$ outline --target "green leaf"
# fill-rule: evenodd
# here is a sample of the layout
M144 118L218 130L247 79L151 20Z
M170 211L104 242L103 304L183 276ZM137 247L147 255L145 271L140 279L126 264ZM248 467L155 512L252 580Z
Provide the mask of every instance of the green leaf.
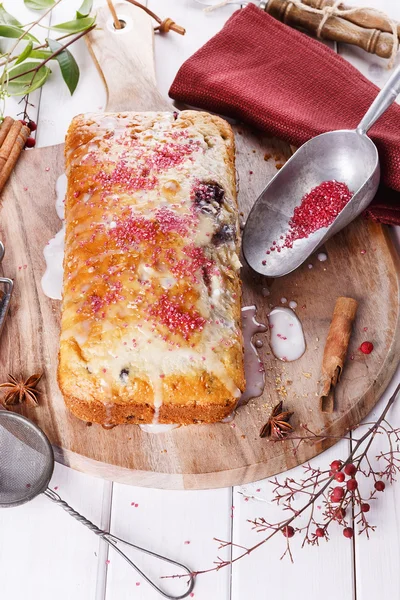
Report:
M55 26L49 27L49 29L56 31L72 33L77 33L85 30L92 26L95 22L95 17L86 17L80 18L75 20L66 22Z
M79 73L79 68L73 55L66 48L59 54L53 58L58 61L63 78L72 96L78 84L80 72ZM50 49L54 52L62 48L62 44L54 40L46 39Z
M41 49L35 50L37 49L33 49L30 55L30 58L45 60L51 56L52 54L53 53L49 50Z
M0 3L0 23L8 25L16 26L17 27L22 27L22 24L12 15L6 11L2 3Z
M24 0L24 3L26 7L32 10L44 10L54 6L55 2L55 0Z
M83 0L83 2L79 9L78 9L76 13L76 17L77 19L81 19L87 17L90 13L93 4L93 0Z
M14 67L8 71L8 77L9 79L7 87L8 93L12 96L21 96L30 93L43 85L51 72L47 66L40 67L36 73L32 72L26 74L26 71L39 66L42 62L29 61ZM11 81L9 80L18 74L18 78Z
M24 30L18 27L12 25L0 24L0 37L11 38L19 38L24 34ZM33 35L29 33L25 33L24 37L23 39L27 40L31 40L35 42L39 41Z
M33 47L33 43L34 42L30 41L28 43L15 62L15 66L21 63L28 58L31 54Z

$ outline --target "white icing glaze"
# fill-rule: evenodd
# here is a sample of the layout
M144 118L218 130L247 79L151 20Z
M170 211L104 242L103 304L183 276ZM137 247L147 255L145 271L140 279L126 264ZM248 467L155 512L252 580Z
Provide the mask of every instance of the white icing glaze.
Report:
M65 238L65 227L63 223L62 229L57 233L55 237L51 239L45 247L43 252L46 263L46 269L41 281L42 290L47 297L57 300L62 300L63 272L64 244Z
M242 308L242 318L244 349L244 364L246 383L246 387L238 402L238 406L245 404L252 398L259 397L263 392L265 384L265 373L263 364L260 359L256 347L253 342L252 339L255 334L267 331L267 327L256 320L256 306L249 306Z
M275 307L268 316L270 332L270 343L273 354L279 359L283 361L288 362L296 360L304 354L306 347L305 340L301 323L297 316L291 309L284 307Z
M167 433L172 430L177 428L181 426L178 424L145 424L143 425L139 425L140 429L145 432L148 433L154 434Z
M63 270L64 249L65 233L64 221L60 231L48 242L43 251L46 264L46 269L41 281L42 289L45 295L52 299L58 300L62 300ZM56 186L56 213L63 222L64 217L64 205L66 192L67 180L65 173L57 179Z
M56 184L56 210L58 217L62 220L64 219L65 207L65 200L67 188L67 178L65 173L58 177Z
M297 302L293 301L289 301L289 306L292 310L296 309L298 305Z

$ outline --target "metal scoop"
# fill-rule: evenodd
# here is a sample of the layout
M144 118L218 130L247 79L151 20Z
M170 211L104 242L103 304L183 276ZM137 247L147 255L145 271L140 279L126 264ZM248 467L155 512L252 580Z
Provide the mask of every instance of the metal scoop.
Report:
M325 133L315 137L300 147L268 184L255 203L248 217L243 234L243 254L248 264L257 272L268 277L279 277L291 272L298 267L319 247L358 216L371 202L377 190L380 177L379 155L376 146L366 135L370 128L395 100L400 91L400 66L393 74L380 92L355 130L342 130ZM295 240L292 248L282 248L280 252L265 253L275 241L279 241L289 230L289 221L293 214L294 208L300 204L303 197L315 187L327 180L334 180L345 183L354 195L330 226L319 229L306 238Z
M21 415L0 409L0 507L15 507L31 500L41 493L60 506L78 521L104 540L121 556L158 592L167 599L178 600L185 598L192 592L194 585L194 578L187 566L121 539L99 528L72 508L54 491L48 487L54 468L54 457L52 448L49 441L43 432L33 423ZM185 572L184 579L187 584L185 592L178 596L170 595L162 589L139 569L120 548L121 544L131 547L155 558L169 563Z

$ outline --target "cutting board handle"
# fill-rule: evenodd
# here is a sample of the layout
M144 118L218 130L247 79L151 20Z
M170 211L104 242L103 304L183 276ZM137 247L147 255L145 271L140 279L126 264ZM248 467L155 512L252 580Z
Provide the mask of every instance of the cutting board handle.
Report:
M156 82L154 59L154 33L151 19L144 11L137 7L126 3L115 3L116 12L120 20L125 26L120 30L115 29L112 16L107 6L100 8L97 12L97 27L86 36L87 44L99 72L104 81L107 92L107 98L106 111L113 111L136 110L140 111L153 110L171 110L172 106L161 95L157 89Z

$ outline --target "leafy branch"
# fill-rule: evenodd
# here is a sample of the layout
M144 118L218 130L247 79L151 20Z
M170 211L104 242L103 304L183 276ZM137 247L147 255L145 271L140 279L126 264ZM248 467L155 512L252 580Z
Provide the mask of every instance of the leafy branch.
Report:
M42 22L58 5L63 0L24 0L25 7L35 11L41 11L41 16L29 23L24 25L5 9L0 2L0 43L2 38L14 39L15 41L8 50L0 55L2 70L0 74L0 99L3 103L8 96L22 96L27 97L33 91L43 86L52 72L48 64L52 59L58 62L62 76L71 94L73 94L79 81L79 67L68 47L95 28L95 18L90 16L92 5L92 0L85 0L75 14L75 19L50 26L45 26ZM41 43L30 31L36 26L43 27L51 31L63 33L54 39L50 37L46 39L45 43ZM65 44L59 42L66 38L70 38ZM18 52L17 50L23 43L23 48Z

